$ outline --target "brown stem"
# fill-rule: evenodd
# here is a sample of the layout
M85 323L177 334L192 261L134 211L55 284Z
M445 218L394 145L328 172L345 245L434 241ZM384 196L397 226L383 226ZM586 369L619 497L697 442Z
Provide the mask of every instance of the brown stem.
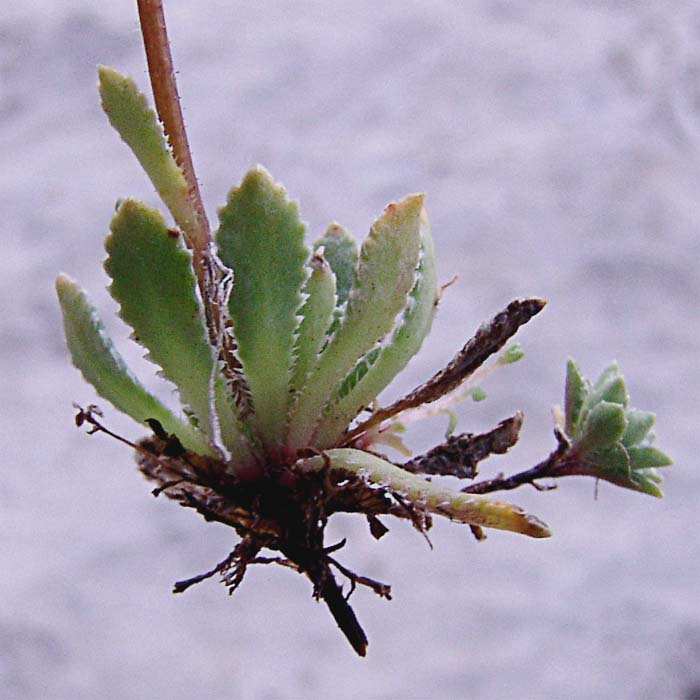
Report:
M191 232L193 246L201 255L207 248L211 239L209 226L195 173L182 113L164 15L162 0L137 0L140 21L151 83L158 115L163 125L165 133L176 161L181 168L190 189L190 196L196 219L195 230Z
M481 481L461 489L463 493L481 494L514 489L525 484L530 484L539 490L547 490L551 487L543 487L535 482L536 480L546 478L555 478L574 474L570 468L578 462L578 457L571 450L571 446L567 439L558 431L554 431L559 443L556 449L543 461L529 469L508 477L501 475L492 479Z
M373 427L406 410L433 402L455 389L480 367L490 356L502 348L509 338L515 334L518 329L544 308L546 301L538 298L530 298L522 300L516 299L490 321L482 325L475 334L455 356L446 367L438 372L426 382L385 408L378 409L366 420L358 425L341 438L339 446L351 445L355 439Z

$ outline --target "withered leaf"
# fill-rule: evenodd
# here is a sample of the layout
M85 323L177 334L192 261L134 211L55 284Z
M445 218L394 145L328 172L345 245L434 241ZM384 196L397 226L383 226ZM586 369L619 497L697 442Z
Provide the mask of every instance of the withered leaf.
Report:
M417 407L435 401L456 388L464 381L492 355L502 348L518 329L543 309L547 301L540 298L529 298L522 300L514 300L490 321L481 325L475 334L454 357L447 366L438 372L426 382L385 408L378 410L366 421L352 430L346 438L345 442L364 432L369 428L408 409Z
M453 476L472 479L477 475L477 464L492 454L503 454L517 442L524 417L521 411L502 421L493 430L480 434L465 433L449 437L447 441L435 447L428 452L401 465L403 469L416 473Z

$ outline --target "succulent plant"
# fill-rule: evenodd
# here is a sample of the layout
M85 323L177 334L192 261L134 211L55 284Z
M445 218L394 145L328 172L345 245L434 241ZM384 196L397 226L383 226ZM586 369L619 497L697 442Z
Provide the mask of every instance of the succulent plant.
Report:
M655 414L630 408L627 387L616 362L609 365L593 385L583 378L574 362L570 360L567 367L565 406L562 428L571 443L569 469L571 474L593 476L623 487L658 497L663 496L658 486L662 479L655 468L669 466L672 462L668 455L652 445L654 438L652 430L655 420Z
M490 370L521 358L520 346L505 347L511 336L545 306L539 298L516 300L480 328L444 369L392 405L380 409L375 398L407 364L428 335L441 293L436 277L433 242L422 195L416 193L386 207L359 248L344 228L334 223L309 249L296 205L261 166L250 169L219 211L219 228L211 238L180 121L167 111L179 107L172 77L157 78L158 41L148 28L154 3L140 2L158 116L132 80L107 67L98 69L101 103L111 123L138 158L173 218L172 225L157 211L131 198L120 202L107 235L105 269L112 281L109 289L134 337L178 390L183 410L176 414L147 391L119 356L85 293L68 276L59 275L56 286L72 361L99 395L151 431L133 446L140 471L170 498L236 530L241 539L231 554L209 572L175 584L178 592L217 573L234 590L252 563L280 563L306 575L357 653L364 655L368 641L332 571L390 598L389 586L349 571L332 556L341 545L328 546L323 537L328 518L339 511L363 514L377 539L387 532L380 515L409 519L422 532L429 528L433 514L468 524L479 539L485 526L542 538L551 535L546 525L517 506L482 495L544 478L579 473L659 496L655 468L669 463L668 457L648 444L653 414L629 409L626 389L615 364L592 386L581 377L572 361L568 368L565 413L557 433L560 445L541 465L513 477L477 482L456 491L424 476L450 475L473 480L482 458L507 451L517 440L523 414L507 419L489 433L452 435L454 419L444 442L423 455L398 464L378 452L382 445L404 450L400 434L410 420L449 409L464 397L484 398L479 384ZM96 406L78 410L77 423L112 435Z

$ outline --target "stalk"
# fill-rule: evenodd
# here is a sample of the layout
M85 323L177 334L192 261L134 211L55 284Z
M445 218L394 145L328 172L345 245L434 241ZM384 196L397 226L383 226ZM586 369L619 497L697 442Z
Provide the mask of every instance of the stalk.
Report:
M206 255L211 241L210 227L204 208L194 168L183 118L167 31L162 0L137 0L139 16L152 89L157 112L175 159L182 170L190 190L190 198L194 214L192 227L192 231L188 232L193 249L197 252L199 257Z
M205 212L193 164L180 103L165 19L162 0L137 0L140 23L156 110L176 162L182 170L189 189L189 201L192 210L187 222L182 222L186 242L193 252L193 266L204 306L211 344L218 349L221 345L221 308L216 268L211 255L212 241L208 219Z

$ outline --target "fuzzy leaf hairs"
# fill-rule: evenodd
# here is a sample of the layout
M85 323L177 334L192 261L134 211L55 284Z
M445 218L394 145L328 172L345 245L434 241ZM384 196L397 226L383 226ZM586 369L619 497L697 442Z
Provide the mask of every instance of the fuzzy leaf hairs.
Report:
M570 360L567 367L566 392L563 429L571 443L571 454L576 457L569 468L571 474L592 476L620 486L658 497L663 496L659 486L663 479L655 469L671 465L671 458L653 445L654 436L652 430L655 420L655 414L630 408L626 384L616 363L611 363L594 384L583 378L574 362Z

